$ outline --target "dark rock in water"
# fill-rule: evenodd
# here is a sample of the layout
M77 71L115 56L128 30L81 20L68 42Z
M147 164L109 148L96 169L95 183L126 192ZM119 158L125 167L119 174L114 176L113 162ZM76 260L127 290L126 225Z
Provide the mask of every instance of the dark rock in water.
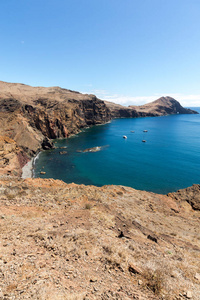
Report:
M59 153L60 155L67 154L67 151L60 151Z
M101 150L103 148L98 146L96 147L88 148L82 151L83 152L97 152Z
M43 140L42 144L42 148L45 150L48 150L54 148L53 142L47 137L46 136Z

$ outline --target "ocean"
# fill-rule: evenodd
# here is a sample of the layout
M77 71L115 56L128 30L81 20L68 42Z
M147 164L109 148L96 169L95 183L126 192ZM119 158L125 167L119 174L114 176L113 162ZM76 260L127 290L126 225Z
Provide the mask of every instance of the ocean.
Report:
M200 183L200 115L171 115L167 116L157 117L115 119L106 124L85 129L78 134L67 139L55 140L56 149L41 152L35 161L34 173L34 177L51 178L60 179L68 183L74 182L74 183L99 186L112 184L132 187L136 189L150 191L162 194L175 191L179 189L184 188L196 183ZM82 152L83 150L98 146L103 146L100 152ZM200 108L192 108L199 112ZM122 138L125 135L127 139ZM40 174L41 171L46 174Z

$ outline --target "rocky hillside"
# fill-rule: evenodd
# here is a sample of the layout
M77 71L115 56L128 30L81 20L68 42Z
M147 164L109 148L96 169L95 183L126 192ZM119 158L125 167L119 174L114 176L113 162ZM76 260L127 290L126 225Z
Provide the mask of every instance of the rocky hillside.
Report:
M179 102L174 99L170 97L162 97L150 103L144 105L138 106L132 106L126 107L110 102L106 101L105 103L109 108L111 112L113 118L128 117L138 117L155 116L159 116L173 114L197 114L197 112L193 110L184 108L181 106Z
M33 87L21 84L17 84L0 82L0 135L9 137L18 147L18 151L19 155L27 158L24 162L30 157L37 153L40 148L47 149L52 147L51 139L68 137L69 135L77 133L81 128L93 125L104 123L111 119L111 115L109 110L106 106L104 102L100 100L93 95L86 95L57 87L46 88L42 87ZM7 166L2 152L3 165ZM20 171L16 168L15 172Z
M143 113L150 115L159 116L163 115L176 114L197 114L197 112L193 110L189 109L187 109L181 106L180 103L171 97L162 97L150 103L140 106L134 107L136 106L130 106L130 108L132 108L136 109L137 112L142 114Z
M30 179L22 180L12 177L0 177L0 202L1 206L0 221L0 299L66 299L89 300L102 299L129 300L127 299L148 300L164 299L169 300L200 299L200 243L199 226L200 210L194 210L192 205L183 199L176 199L174 193L165 196L120 186L109 186L99 187L70 184L66 184L61 181L49 179ZM192 190L195 196L199 186L194 186L183 192L191 198Z

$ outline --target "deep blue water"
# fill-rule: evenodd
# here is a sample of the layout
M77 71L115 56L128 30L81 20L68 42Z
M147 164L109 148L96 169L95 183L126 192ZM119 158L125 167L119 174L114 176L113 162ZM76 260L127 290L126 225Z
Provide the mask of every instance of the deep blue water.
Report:
M78 134L67 139L56 141L57 149L44 152L40 154L35 166L35 177L61 179L67 183L74 182L76 183L91 184L99 186L109 184L130 186L137 189L151 191L163 194L187 187L195 183L200 183L200 115L171 115L171 116L128 119L116 119L109 123L104 125L91 127ZM92 147L109 145L100 151L93 153L89 152L85 153L76 151ZM67 151L67 154L60 155L59 151ZM45 171L46 175L41 175L39 171ZM127 140L123 139L123 135L127 135ZM58 149L66 145L67 149ZM143 130L149 131L143 134ZM136 133L131 133L132 129ZM145 139L146 143L141 142ZM194 108L200 112L200 109Z

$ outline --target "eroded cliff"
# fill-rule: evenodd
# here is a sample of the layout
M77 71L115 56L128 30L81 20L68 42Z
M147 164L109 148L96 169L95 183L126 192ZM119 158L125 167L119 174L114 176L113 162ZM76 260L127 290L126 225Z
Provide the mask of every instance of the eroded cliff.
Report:
M89 126L104 123L111 119L111 115L109 110L103 101L98 99L93 95L85 95L75 92L57 87L46 88L40 87L32 87L25 85L0 82L0 134L7 136L15 141L20 151L27 155L27 159L37 153L40 148L47 149L52 147L51 139L60 138L65 138L80 131L80 129ZM19 172L19 168L16 168L15 172ZM3 168L4 172L7 169Z

